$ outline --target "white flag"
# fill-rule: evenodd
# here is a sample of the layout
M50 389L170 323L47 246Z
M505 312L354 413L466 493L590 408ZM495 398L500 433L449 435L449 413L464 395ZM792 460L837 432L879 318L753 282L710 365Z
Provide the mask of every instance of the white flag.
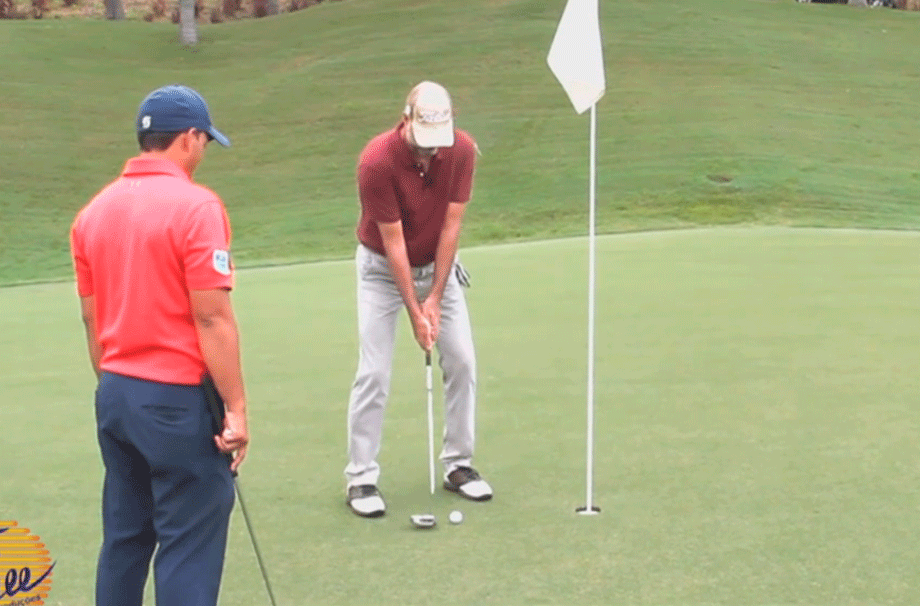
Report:
M595 104L605 93L605 77L600 29L598 0L568 0L559 24L547 58L548 65L568 95L577 113L581 114Z

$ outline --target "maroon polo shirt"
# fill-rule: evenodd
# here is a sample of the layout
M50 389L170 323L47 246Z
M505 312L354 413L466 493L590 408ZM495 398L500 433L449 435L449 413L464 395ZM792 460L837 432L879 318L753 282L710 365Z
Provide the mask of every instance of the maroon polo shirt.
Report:
M362 213L356 231L359 241L378 254L386 255L378 223L392 223L401 220L410 266L418 267L433 263L449 202L465 203L470 199L476 155L475 142L468 133L455 128L455 144L449 148L441 148L431 160L428 171L424 172L413 156L411 149L402 137L402 123L373 138L362 151L357 170L357 181Z

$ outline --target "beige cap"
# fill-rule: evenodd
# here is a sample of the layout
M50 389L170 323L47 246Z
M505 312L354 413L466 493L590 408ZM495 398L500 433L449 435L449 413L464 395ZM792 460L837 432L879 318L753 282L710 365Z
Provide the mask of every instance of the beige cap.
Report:
M439 84L429 81L423 81L414 87L407 97L404 114L410 118L409 124L414 141L417 146L425 148L434 148L451 147L454 143L453 111L450 97L446 89Z

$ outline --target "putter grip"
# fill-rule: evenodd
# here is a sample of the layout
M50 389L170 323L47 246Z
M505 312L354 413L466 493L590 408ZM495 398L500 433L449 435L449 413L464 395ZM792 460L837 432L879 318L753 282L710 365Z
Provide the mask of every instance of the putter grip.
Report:
M213 432L215 436L220 434L223 430L225 411L224 403L210 375L204 375L201 384L211 415ZM229 465L233 461L233 457L231 453L224 453ZM231 471L233 477L237 477L237 472Z
M426 366L430 366L432 363L431 356L431 352L426 350L425 355L425 362Z

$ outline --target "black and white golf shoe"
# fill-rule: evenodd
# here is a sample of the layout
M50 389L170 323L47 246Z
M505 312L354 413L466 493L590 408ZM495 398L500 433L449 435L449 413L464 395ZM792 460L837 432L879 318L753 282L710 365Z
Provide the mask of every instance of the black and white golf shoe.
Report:
M356 515L368 518L375 518L383 516L386 510L386 506L381 493L375 485L358 485L349 487L348 486L347 493L346 503Z
M445 476L444 488L449 491L454 492L472 501L486 501L492 498L493 492L491 487L480 475L476 470L470 467L457 467Z

